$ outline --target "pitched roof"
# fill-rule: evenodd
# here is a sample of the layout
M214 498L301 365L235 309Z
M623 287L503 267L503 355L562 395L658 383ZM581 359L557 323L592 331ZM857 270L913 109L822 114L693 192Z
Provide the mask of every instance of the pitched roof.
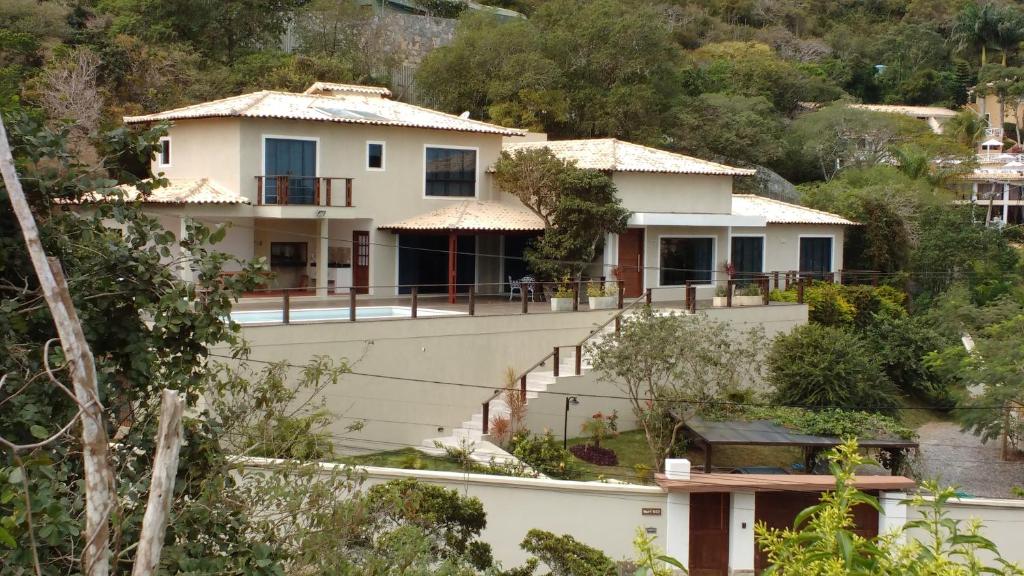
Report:
M758 216L764 216L769 224L818 224L841 225L856 225L857 223L835 214L784 202L760 196L748 194L734 194L732 198L732 213L737 215Z
M957 112L948 108L927 106L887 105L883 104L850 104L849 107L854 108L878 112L901 114L910 116L923 117L936 117L949 118L956 116Z
M524 131L460 117L385 98L388 93L384 88L322 83L316 83L303 94L273 91L260 91L146 115L124 117L124 121L129 124L163 121L225 117L256 118L271 118L409 127L518 136L524 135Z
M115 187L124 193L124 199L130 201L141 200L145 204L249 204L250 200L225 188L213 181L206 178L200 179L180 179L170 180L168 185L154 190L147 196L143 197L138 189L134 186L125 184ZM107 195L92 192L83 197L82 202L102 202L111 198Z
M503 148L507 151L547 147L557 156L565 160L573 160L579 168L607 171L742 176L755 174L755 170L737 168L700 159L614 139L598 139L570 140L506 143Z
M461 230L488 231L540 231L545 229L543 220L538 216L524 207L519 207L514 205L469 200L458 202L445 207L391 224L379 226L381 230L418 230L422 231Z

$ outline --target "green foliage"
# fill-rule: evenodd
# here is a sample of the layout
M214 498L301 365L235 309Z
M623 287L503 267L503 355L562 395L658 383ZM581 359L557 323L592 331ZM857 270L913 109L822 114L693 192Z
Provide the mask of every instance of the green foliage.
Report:
M616 384L629 399L634 415L640 423L651 451L651 469L660 470L665 458L672 456L681 443L681 429L690 414L704 405L714 403L726 397L758 386L762 380L760 355L764 342L763 329L736 331L727 323L712 320L704 316L684 316L673 314L656 314L647 306L624 320L620 331L592 345L590 349L599 378Z
M781 404L812 408L835 408L886 413L893 413L898 405L899 394L865 340L848 329L817 324L808 324L776 338L767 357L769 382L775 387L774 400Z
M569 535L557 535L537 529L531 529L519 546L524 550L530 553L550 568L552 576L612 576L617 574L616 564L611 559L599 550L586 545Z
M509 443L509 452L538 472L550 477L569 480L578 479L582 476L582 471L570 452L563 447L550 431L545 431L544 435L534 435L527 431L514 434Z
M706 408L702 413L705 418L715 420L742 420L747 421L766 420L802 433L811 435L832 436L840 438L883 439L887 438L914 439L918 436L915 431L902 425L892 417L879 414L854 410L832 409L813 410L797 407L773 406L753 406L727 403Z
M535 275L550 279L578 276L586 265L594 259L600 246L607 234L624 231L630 213L623 208L611 178L597 171L580 169L573 164L559 159L547 148L512 152L503 152L495 168L496 178L500 189L515 196L545 221L546 227L544 234L531 242L524 254L528 266Z
M675 117L669 128L670 147L694 156L716 158L756 164L770 164L781 157L784 151L782 141L784 128L781 117L770 101L762 95L750 96L716 92L700 94L697 98L678 107L674 112Z
M940 489L935 483L925 482L925 491L933 493L929 500L919 493L906 503L923 511L922 519L908 521L901 531L865 538L855 531L853 508L859 505L881 510L877 499L854 488L854 470L863 461L857 452L856 442L852 441L829 453L830 468L836 480L835 491L823 493L820 503L801 512L790 529L770 529L760 522L754 527L758 543L767 553L768 563L765 574L788 576L803 576L869 574L885 576L926 575L973 576L981 574L1018 575L1024 573L1021 568L1004 560L993 543L981 535L981 522L956 520L949 517L946 504L956 496L953 488ZM909 529L925 536L903 543L899 540Z
M613 411L611 415L606 415L601 412L596 413L582 424L581 431L590 437L592 446L599 447L602 441L607 438L616 436L618 432L617 422L618 418L617 412Z

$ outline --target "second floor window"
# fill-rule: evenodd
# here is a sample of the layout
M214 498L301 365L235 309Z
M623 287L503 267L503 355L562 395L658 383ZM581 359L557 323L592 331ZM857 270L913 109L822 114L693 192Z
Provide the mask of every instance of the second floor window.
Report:
M380 142L367 142L367 170L384 170L384 143Z
M171 141L169 137L163 137L159 139L158 160L158 165L162 167L171 166Z
M477 154L476 150L428 147L426 151L426 157L425 176L426 180L425 191L426 196L439 197L474 197L476 193L476 174Z

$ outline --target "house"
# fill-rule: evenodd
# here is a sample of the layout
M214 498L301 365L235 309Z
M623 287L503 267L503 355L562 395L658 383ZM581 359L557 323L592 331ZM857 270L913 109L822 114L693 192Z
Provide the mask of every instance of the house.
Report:
M1024 223L1024 155L1018 154L1002 153L1002 142L992 141L991 149L981 152L978 156L978 167L960 177L960 184L956 202L965 204L969 203L977 206L979 210L979 220L983 211L985 223L1008 224L1016 225Z
M420 292L448 293L450 301L473 286L478 294L507 293L509 280L527 273L521 254L529 240L543 231L543 221L512 196L496 189L490 169L504 150L541 145L581 166L611 173L626 208L633 212L628 232L609 237L602 255L592 268L594 275L620 278L631 296L651 287L660 299L681 299L681 291L660 290L695 284L700 298L710 298L716 282L724 281L729 264L738 275L795 270L826 278L841 269L844 228L855 223L837 216L770 199L732 194L733 180L753 172L612 139L514 143L524 132L391 100L386 88L317 82L303 93L261 91L143 116L125 117L126 124L172 123L153 163L153 173L163 173L172 184L143 200L169 230L181 231L188 217L232 224L222 249L244 259L265 257L274 276L271 289L309 289L319 296L350 291L377 297L395 297L418 285Z
M929 106L890 105L882 104L849 104L850 108L893 114L897 114L916 118L927 123L934 133L941 134L945 123L950 119L956 116L957 112L948 108Z
M798 271L821 278L830 278L842 268L844 230L855 223L836 215L764 197L732 193L734 178L751 176L755 171L737 168L613 139L507 142L503 149L511 151L547 146L559 158L575 162L578 167L602 171L612 177L625 208L633 212L626 233L608 236L601 260L591 272L623 280L626 296L637 296L650 287L654 299L679 299L677 288L688 283L698 287L698 299L710 298L728 277L727 268L740 277L777 271Z

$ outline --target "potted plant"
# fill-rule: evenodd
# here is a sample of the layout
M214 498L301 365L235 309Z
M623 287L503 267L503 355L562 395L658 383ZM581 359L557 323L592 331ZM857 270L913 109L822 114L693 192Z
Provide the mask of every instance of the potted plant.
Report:
M754 306L763 304L763 298L760 291L760 287L755 283L750 283L736 289L733 299L733 306Z
M590 282L587 286L587 292L589 307L591 310L612 309L616 307L618 290L616 283L596 282Z
M723 307L727 306L728 302L727 293L727 289L726 285L720 285L716 287L715 295L712 302L714 307Z
M571 281L567 275L556 285L554 293L550 299L551 309L553 312L572 311L573 307L573 298L576 296L572 289Z

